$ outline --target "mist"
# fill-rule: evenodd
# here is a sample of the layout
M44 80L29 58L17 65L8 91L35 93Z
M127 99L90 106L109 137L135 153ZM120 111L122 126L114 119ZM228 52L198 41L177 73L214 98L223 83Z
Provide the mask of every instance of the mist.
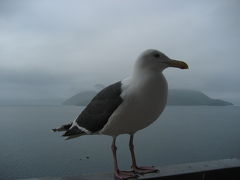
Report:
M240 13L240 3L236 0L206 0L200 1L194 0L176 1L158 0L112 1L108 0L100 1L78 1L50 0L35 1L25 0L21 1L13 0L2 0L0 6L0 99L45 99L66 98L75 94L81 90L94 89L96 84L102 84L107 85L120 80L130 75L135 61L138 56L143 50L153 48L161 51L171 58L183 60L189 64L190 69L186 71L175 69L168 69L164 72L169 84L169 88L179 88L199 90L213 97L231 101L240 104L240 85L239 81L240 73L239 69L240 65L239 57L240 27L239 17Z

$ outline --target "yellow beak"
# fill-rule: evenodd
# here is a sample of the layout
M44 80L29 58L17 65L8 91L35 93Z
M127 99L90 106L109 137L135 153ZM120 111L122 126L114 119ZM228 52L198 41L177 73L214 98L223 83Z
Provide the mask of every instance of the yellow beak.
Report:
M189 69L188 65L184 62L182 61L170 59L172 60L169 61L165 63L167 64L171 67L176 67L182 69Z

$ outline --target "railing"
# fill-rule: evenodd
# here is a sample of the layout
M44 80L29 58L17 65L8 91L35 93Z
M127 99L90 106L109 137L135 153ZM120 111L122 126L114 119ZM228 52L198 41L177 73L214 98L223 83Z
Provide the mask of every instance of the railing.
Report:
M236 159L224 159L222 160L209 161L203 162L189 163L173 165L158 167L160 171L157 173L147 174L136 179L155 180L191 180L213 180L217 179L222 180L222 179L229 180L240 180L240 160ZM36 178L24 179L27 180L115 180L112 173L101 173L103 174L98 174L80 175L76 177L52 177L40 178Z

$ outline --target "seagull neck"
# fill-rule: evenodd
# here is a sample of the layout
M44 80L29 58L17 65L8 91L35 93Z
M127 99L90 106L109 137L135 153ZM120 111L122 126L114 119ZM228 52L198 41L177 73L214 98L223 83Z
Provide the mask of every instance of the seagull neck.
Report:
M141 69L135 68L132 75L132 78L137 81L139 80L140 81L146 80L157 79L160 77L164 76L163 75L162 71L155 71L147 69Z

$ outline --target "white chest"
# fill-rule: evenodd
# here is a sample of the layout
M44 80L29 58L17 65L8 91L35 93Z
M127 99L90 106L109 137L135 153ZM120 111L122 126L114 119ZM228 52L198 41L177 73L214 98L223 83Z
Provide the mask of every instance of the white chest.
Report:
M104 127L100 133L109 135L130 134L135 132L148 126L156 120L164 109L167 101L167 93L168 89L166 80L163 75L157 77L151 78L147 78L140 81L135 84L130 81L123 82L123 92L121 95L124 101L116 110L110 118L108 122Z

